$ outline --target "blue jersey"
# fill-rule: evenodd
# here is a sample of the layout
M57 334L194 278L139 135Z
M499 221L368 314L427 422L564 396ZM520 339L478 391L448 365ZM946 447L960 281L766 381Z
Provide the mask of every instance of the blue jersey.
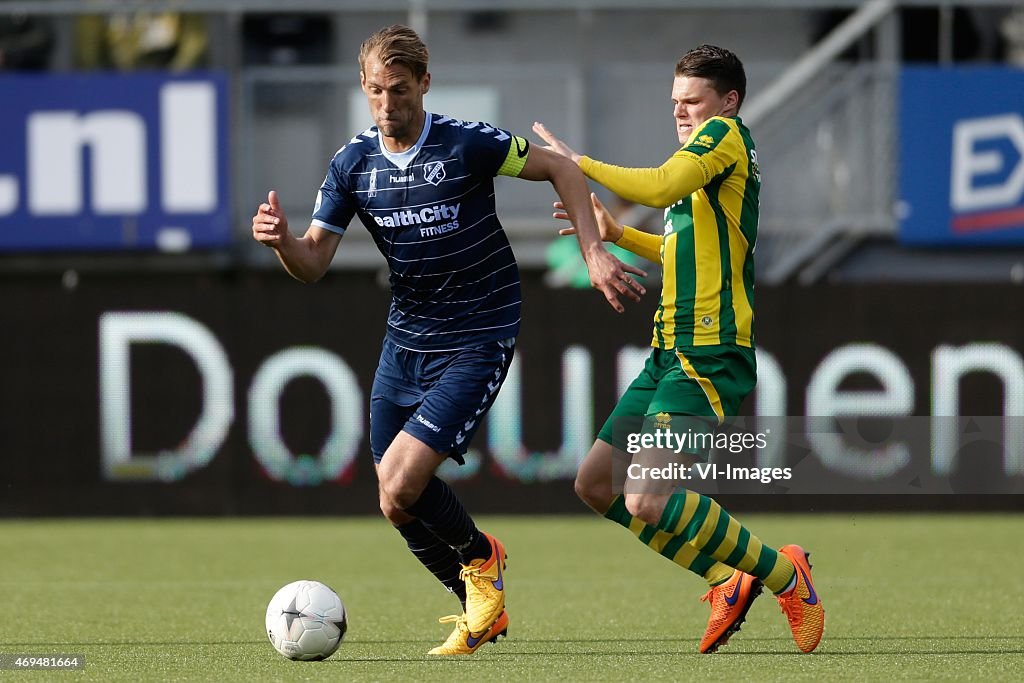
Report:
M312 224L342 235L355 214L369 231L389 266L392 301L387 323L387 335L395 344L418 352L462 349L517 336L520 323L521 292L519 274L512 249L496 214L493 178L500 174L519 175L528 154L528 142L484 123L470 123L427 112L421 136L413 147L401 154L387 151L375 126L354 137L335 154L316 200Z

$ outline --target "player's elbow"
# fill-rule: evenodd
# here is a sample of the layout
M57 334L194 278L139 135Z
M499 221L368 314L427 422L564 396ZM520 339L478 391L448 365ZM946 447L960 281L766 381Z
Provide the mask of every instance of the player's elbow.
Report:
M566 179L583 178L583 174L576 163L570 159L561 155L552 153L548 153L543 156L544 162L545 179L555 184Z
M312 284L317 282L322 278L323 274L317 273L295 273L293 275L296 279L304 284Z
M337 249L340 236L336 237L331 234L324 236L310 230L305 236L298 241L299 248L295 253L297 257L295 261L296 268L292 275L303 282L309 284L319 281L326 273Z
M699 189L702 185L703 177L696 166L680 168L677 161L675 164L667 163L656 169L650 179L646 201L641 202L653 208L663 209L671 206Z
M307 274L299 270L292 268L286 268L288 274L295 280L301 283L306 284L310 284L316 281L315 279L311 279Z
M325 266L319 266L319 265L305 272L303 277L299 279L306 284L312 284L321 280L329 269Z
M295 279L305 284L312 284L319 281L325 274L327 270L326 266L320 264L302 263L296 263L288 264L286 261L285 265L288 273Z
M577 173L577 172L583 174L576 162L569 158L560 154L551 154L552 162L554 164L561 169L566 169L570 172Z
M649 200L643 203L653 208L663 209L672 206L679 198L674 193L667 191L655 191L650 195Z

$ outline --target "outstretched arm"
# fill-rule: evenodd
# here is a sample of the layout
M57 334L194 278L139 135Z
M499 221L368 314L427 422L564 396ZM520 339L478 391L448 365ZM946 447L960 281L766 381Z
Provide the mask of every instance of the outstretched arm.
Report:
M595 195L590 194L602 240L611 242L657 264L661 262L661 238L628 226L620 225L611 215ZM549 150L577 164L586 158L576 152L565 143L554 135L540 122L535 122L532 129L549 144ZM554 218L569 220L564 204L556 201ZM560 235L576 234L575 228L560 229ZM625 199L641 202L628 196L620 194Z
M588 176L624 199L655 208L665 208L690 195L705 185L705 176L700 166L693 160L685 156L674 155L658 168L627 168L604 163L585 156L581 157L579 163L581 170Z
M652 207L665 208L688 196L705 185L707 181L703 167L687 155L675 154L658 168L627 168L603 163L576 152L554 135L542 123L534 122L533 131L548 144L550 150L575 162L587 176L604 186L624 199Z
M342 236L338 234L311 224L302 238L296 238L290 233L286 216L280 206L276 191L271 190L268 195L268 201L260 205L256 214L253 218L252 230L254 239L264 245L274 249L281 262L289 274L300 281L308 283L317 281L323 276L335 254Z
M624 225L619 224L593 192L591 198L602 240L610 242L655 263L661 263L661 251L662 237L652 234ZM570 220L562 202L555 202L553 217L564 220ZM563 235L571 235L577 232L575 226L558 231Z
M621 294L637 302L647 290L628 273L646 276L645 272L631 265L622 263L603 247L589 199L589 194L585 178L576 165L567 159L544 149L535 148L530 151L526 164L517 176L528 180L546 180L552 183L564 206L568 217L576 227L576 232L582 253L588 267L592 285L603 293L611 306L618 312L623 312L624 308L617 298Z

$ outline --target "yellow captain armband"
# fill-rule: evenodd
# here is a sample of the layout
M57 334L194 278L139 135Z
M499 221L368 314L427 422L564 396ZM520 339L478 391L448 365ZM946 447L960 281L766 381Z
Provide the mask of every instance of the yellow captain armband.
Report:
M520 174L526 163L529 153L530 145L526 139L516 136L512 136L507 155L496 175L502 175L516 177Z

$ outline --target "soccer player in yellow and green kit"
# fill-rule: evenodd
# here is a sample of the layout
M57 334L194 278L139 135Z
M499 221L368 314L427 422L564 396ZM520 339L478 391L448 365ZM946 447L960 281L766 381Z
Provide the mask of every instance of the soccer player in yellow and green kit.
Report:
M677 133L683 147L658 168L621 168L579 155L538 122L533 130L549 144L549 148L577 162L585 174L626 200L665 209L664 235L652 235L617 223L596 198L592 198L603 238L663 266L663 288L654 326L653 349L641 373L624 393L579 469L575 491L595 511L624 526L655 551L703 577L711 587L703 599L710 602L711 614L699 651L714 652L738 630L763 585L775 593L801 651L810 652L819 644L824 626L824 608L812 584L807 553L798 545L769 548L711 498L675 485L657 490L624 486L622 495L613 488L613 460L628 450L615 423L629 417L646 418L645 424L663 428L675 417L686 419L706 418L720 423L737 413L741 401L753 390L756 380L754 344L754 249L758 225L760 177L753 139L738 115L747 84L742 62L727 49L705 45L686 53L676 65L672 96ZM633 464L657 462L658 452L641 450L632 457ZM555 217L568 218L558 203Z

